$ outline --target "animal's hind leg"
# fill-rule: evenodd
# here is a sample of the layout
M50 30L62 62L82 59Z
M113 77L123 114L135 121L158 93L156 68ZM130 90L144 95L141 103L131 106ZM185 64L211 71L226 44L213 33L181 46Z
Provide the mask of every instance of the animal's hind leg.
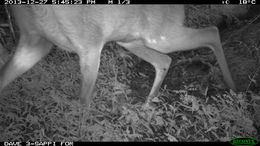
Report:
M215 27L211 27L200 29L196 29L181 27L178 33L179 34L172 34L172 40L169 40L171 44L172 48L167 48L167 50L161 50L165 53L188 50L194 49L200 47L208 47L213 50L224 77L224 79L227 84L231 89L236 90L235 85L233 81L228 67L221 43L218 29ZM153 44L147 44L149 45L147 46L151 45Z
M219 32L217 28L218 27L207 27L209 28L199 29L187 29L191 31L191 33L189 37L188 37L186 41L191 41L188 43L184 43L186 44L182 47L185 49L189 47L201 47L205 46L208 47L213 50L214 54L215 54L216 58L224 77L224 80L229 87L230 88L234 90L236 90L236 88L231 75L224 53L220 39Z
M144 60L150 63L154 66L156 73L152 88L147 99L146 104L149 104L152 98L158 95L159 90L164 79L167 73L172 60L169 56L158 52L152 49L145 46L140 42L122 43L118 43L118 44L124 47L131 52Z
M52 43L37 35L28 35L22 34L20 38L18 46L16 51L13 57L1 68L0 73L0 90L4 89L3 88L17 77L22 74L28 70L34 65L43 57L49 52L52 46Z

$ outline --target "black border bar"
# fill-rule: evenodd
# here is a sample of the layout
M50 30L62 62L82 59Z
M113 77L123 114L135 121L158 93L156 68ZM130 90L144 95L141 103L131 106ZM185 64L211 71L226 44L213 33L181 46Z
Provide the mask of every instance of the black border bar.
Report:
M1 5L8 4L24 4L22 5L29 4L52 4L67 5L71 4L72 5L77 5L82 4L86 5L97 4L118 4L122 5L133 4L244 4L242 5L249 4L256 4L257 0L1 0L0 3Z

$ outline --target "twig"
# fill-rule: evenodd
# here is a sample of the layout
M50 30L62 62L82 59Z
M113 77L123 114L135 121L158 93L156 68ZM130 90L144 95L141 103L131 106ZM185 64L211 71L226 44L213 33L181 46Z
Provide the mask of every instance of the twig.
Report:
M5 6L5 10L8 18L9 28L11 32L13 40L15 41L13 42L16 42L16 38L13 27L11 16L10 12L7 7L8 6Z

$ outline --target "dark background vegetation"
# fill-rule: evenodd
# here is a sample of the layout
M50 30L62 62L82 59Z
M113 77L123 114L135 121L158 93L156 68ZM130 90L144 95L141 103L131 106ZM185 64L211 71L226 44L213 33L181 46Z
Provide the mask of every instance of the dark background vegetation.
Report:
M78 100L81 76L79 72L78 56L55 47L50 54L31 69L7 86L0 94L0 141L126 141L229 141L233 138L240 137L253 137L260 140L260 77L259 68L260 50L260 15L259 6L242 6L234 5L230 6L212 5L186 5L186 20L185 25L195 28L200 28L215 25L219 27L224 50L232 75L239 90L235 92L227 88L223 82L222 75L214 55L211 50L204 48L191 51L179 52L169 54L173 60L171 67L161 88L159 97L153 100L155 108L149 110L141 108L152 86L154 75L154 70L152 66L126 51L121 47L112 42L107 44L103 50L99 72L92 103L90 109L81 106ZM19 31L15 26L12 32L10 24L14 22L9 20L4 6L0 6L0 67L11 57L15 50L15 43L18 39Z

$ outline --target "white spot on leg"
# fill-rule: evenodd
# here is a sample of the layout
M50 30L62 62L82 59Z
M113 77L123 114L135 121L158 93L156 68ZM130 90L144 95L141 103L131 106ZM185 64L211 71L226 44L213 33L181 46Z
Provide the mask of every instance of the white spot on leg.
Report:
M160 39L164 41L165 39L166 41L166 37L164 36L160 36Z
M158 42L154 39L148 39L148 41L147 39L148 43L152 44L156 44Z

